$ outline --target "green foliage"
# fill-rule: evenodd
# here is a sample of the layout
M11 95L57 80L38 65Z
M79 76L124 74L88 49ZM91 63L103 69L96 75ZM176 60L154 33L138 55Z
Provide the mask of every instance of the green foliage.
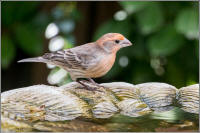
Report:
M163 28L161 31L157 32L157 34L151 36L151 38L147 41L149 51L152 56L167 56L172 54L176 52L183 44L184 39L182 35L176 33L176 31L174 27L170 25L168 26Z
M159 4L157 3L153 4L151 6L147 6L141 11L136 14L136 20L139 26L139 28L143 34L149 34L155 31L158 31L162 25L164 20L162 10Z
M42 38L40 36L41 33L34 29L35 28L31 25L18 25L15 29L16 40L19 42L18 44L20 48L26 52L28 54L36 56L37 55L42 54L42 48L41 46L42 42Z
M146 4L151 4L149 2L141 1L142 2L132 1L134 2L127 1L124 1L120 2L120 5L130 14L134 13L143 9L143 8L149 6Z
M2 65L3 69L7 68L12 61L15 57L15 51L16 47L18 47L22 50L29 55L34 56L41 54L43 49L42 40L41 35L43 34L44 26L45 25L47 24L48 20L49 19L42 19L40 18L45 18L45 14L41 12L39 13L38 14L37 9L39 6L39 2L2 2L2 17L3 35L5 39L2 39L2 44L3 42L2 49ZM8 33L5 35L3 34Z
M73 44L69 41L66 39L65 38L65 43L63 49L68 49L73 47Z
M21 21L27 21L27 18L30 19L33 17L30 17L32 13L33 15L35 11L36 11L39 4L39 2L2 2L2 22L3 26L11 26L14 22Z
M14 45L12 41L8 36L4 35L0 38L2 39L1 42L2 46L1 44L1 52L2 50L1 55L1 60L2 58L1 62L2 62L1 64L2 68L5 68L9 66L12 60L13 60L16 53L16 51Z
M180 12L177 17L175 21L177 31L183 34L189 39L198 39L199 37L199 32L198 23L199 25L198 18L198 14L197 10L199 9L196 8L187 8L189 9L185 9Z

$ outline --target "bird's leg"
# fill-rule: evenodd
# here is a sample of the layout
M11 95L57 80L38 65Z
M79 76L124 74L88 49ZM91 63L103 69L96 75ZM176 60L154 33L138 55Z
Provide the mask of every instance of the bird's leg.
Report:
M96 85L100 85L99 84L95 82L92 78L87 78L90 82Z
M92 91L98 90L95 88L91 87L86 84L83 83L83 81L82 83L80 79L75 80L86 88L85 89Z
M91 78L87 78L89 81L95 84L98 84Z
M89 81L99 87L104 87L102 86L97 83L91 78L87 78Z

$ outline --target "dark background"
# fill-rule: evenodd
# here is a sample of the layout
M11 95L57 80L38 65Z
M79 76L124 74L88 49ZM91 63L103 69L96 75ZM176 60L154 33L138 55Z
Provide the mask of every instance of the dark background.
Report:
M198 2L1 2L2 9L1 12L2 25L1 23L2 30L1 43L2 91L38 84L49 84L47 80L48 74L52 75L58 71L58 68L51 69L47 68L45 64L39 63L26 63L18 64L17 61L21 59L35 56L39 56L49 51L48 47L50 40L54 37L47 39L45 36L45 30L50 23L55 23L60 30L57 36L62 36L65 41L65 48L73 47L79 45L89 42L94 41L102 35L109 32L116 32L121 33L127 37L134 45L120 50L117 55L117 58L114 66L108 74L101 78L95 79L98 83L105 82L121 81L135 84L147 82L164 82L176 86L177 88L191 84L198 83L198 23ZM71 82L69 76L66 76L58 85ZM121 10L121 17L119 12ZM124 13L126 17L124 18Z

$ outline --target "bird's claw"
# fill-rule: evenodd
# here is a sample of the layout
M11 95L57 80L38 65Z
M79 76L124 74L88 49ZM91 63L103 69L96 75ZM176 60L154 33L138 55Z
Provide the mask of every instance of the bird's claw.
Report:
M103 92L103 91L99 90L99 88L102 88L102 86L99 85L99 84L96 83L93 83L88 81L82 80L82 81L76 81L79 83L83 86L82 89L85 89L90 91L99 91L99 92ZM103 87L104 88L104 87Z

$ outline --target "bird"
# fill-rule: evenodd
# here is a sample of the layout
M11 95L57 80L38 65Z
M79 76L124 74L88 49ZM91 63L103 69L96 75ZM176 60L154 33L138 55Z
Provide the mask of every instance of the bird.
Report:
M117 51L124 47L131 46L132 44L129 40L119 33L106 33L97 40L95 42L87 43L82 45L67 49L59 50L54 52L48 53L46 53L42 56L30 58L23 59L18 61L19 63L24 62L40 62L54 65L64 69L65 70L69 73L72 80L76 81L82 85L87 89L90 90L94 90L94 89L85 84L82 79L86 79L90 82L96 84L98 84L91 78L96 78L104 76L112 67L115 61Z

